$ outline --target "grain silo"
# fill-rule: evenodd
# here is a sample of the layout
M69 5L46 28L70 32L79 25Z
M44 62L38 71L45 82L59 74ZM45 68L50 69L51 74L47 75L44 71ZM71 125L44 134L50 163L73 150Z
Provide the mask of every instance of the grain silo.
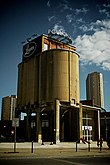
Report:
M60 35L58 38L54 38L51 36L42 35L30 41L23 46L23 55L22 62L18 66L18 107L19 111L27 113L26 126L27 124L27 136L30 141L31 137L31 115L34 111L36 113L35 122L35 129L36 139L38 142L45 141L57 141L55 142L64 141L73 141L78 139L80 134L79 100L79 56L76 51L76 47L72 45L67 42L64 42L65 36ZM67 36L66 34L66 39L68 39ZM62 40L63 36L63 42Z
M39 99L40 103L53 102L55 98L59 99L60 101L67 102L74 100L75 103L79 103L79 56L75 51L63 49L52 49L42 52L41 56L40 57L39 67L40 71L39 84L40 85L39 90Z

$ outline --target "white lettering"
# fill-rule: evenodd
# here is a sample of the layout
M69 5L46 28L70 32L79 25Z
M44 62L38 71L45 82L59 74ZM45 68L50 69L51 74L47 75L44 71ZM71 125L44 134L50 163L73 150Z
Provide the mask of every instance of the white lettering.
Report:
M56 35L64 37L66 39L71 43L72 43L72 40L65 31L61 29L57 30L58 29L51 29L53 30L49 29L48 32L48 34L52 35Z
M65 37L69 37L67 33L61 29L57 30L58 29L54 29L50 30L49 28L48 33L55 35L56 33L56 35L60 35Z
M35 47L33 46L29 48L28 46L26 49L25 55L28 54L33 50L34 50Z
M24 57L29 57L30 56L35 52L36 48L36 43L35 42L31 42L27 44L24 48Z

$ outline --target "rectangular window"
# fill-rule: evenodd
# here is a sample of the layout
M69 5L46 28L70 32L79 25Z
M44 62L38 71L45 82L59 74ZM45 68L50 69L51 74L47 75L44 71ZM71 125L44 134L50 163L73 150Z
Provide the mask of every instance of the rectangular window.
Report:
M42 127L49 127L49 123L48 120L43 120L42 123Z
M44 51L47 50L48 50L48 44L44 43Z

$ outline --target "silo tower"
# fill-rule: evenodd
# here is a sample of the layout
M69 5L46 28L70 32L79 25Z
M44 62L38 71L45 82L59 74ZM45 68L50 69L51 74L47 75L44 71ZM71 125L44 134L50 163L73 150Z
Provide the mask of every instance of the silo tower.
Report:
M58 33L54 30L55 31L50 31L49 35L42 35L35 38L30 41L23 46L23 55L22 62L18 66L18 104L17 102L18 111L27 113L27 117L26 121L27 125L27 136L29 140L31 137L31 127L30 129L31 122L30 117L31 119L31 113L36 112L35 123L35 129L36 139L38 142L47 141L55 141L56 143L62 141L73 141L77 140L80 136L80 115L79 100L80 96L79 91L79 56L76 51L76 47L70 44L71 39L69 37L66 33Z

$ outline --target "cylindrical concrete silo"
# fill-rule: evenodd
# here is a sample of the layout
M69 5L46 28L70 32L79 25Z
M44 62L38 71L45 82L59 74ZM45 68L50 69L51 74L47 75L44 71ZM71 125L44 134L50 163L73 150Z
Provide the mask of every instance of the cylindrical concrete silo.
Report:
M32 58L26 61L19 64L18 67L18 72L19 76L18 83L18 105L20 108L24 107L28 105L32 105L36 103L38 103L38 89L39 83L38 85L39 80L38 82L39 76L39 72L38 74L39 70L38 68L39 66L39 59L35 57L33 58Z
M73 100L77 103L79 103L79 56L75 51L60 49L52 49L44 52L40 55L39 66L39 102L40 104L48 102L53 102L56 98L60 100L61 101L68 102L72 100Z

